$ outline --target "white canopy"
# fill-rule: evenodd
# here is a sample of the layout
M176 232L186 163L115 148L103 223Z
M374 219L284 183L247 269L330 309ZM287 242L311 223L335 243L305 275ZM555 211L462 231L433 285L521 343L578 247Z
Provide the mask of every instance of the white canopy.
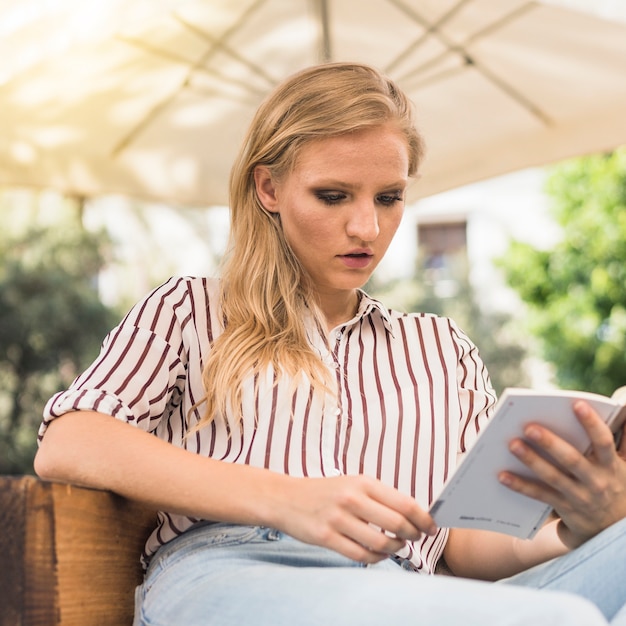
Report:
M195 0L56 0L0 1L0 185L48 187L83 196L117 193L179 205L227 204L228 171L246 127L260 100L285 76L305 66L327 60L356 60L373 64L395 78L414 100L428 150L420 181L411 188L412 199L485 178L579 154L611 149L626 142L626 23L551 4L521 0Z

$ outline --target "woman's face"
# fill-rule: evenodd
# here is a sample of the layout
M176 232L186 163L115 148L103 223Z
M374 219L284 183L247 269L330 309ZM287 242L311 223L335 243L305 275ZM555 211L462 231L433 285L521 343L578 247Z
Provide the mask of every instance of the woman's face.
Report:
M273 181L266 166L259 166L255 171L255 179L260 200L268 211L279 214L286 239L321 295L330 295L362 286L368 279L384 255L401 221L408 178L409 157L406 139L396 127L390 124L331 138L320 139L304 146L300 152L295 168L283 181Z

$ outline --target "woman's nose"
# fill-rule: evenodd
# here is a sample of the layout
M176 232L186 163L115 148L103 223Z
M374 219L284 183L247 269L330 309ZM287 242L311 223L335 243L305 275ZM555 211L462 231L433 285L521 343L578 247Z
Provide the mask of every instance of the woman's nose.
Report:
M377 237L380 231L376 207L370 202L364 202L357 205L355 204L350 214L347 226L347 234L351 237L357 238L363 241L374 241Z

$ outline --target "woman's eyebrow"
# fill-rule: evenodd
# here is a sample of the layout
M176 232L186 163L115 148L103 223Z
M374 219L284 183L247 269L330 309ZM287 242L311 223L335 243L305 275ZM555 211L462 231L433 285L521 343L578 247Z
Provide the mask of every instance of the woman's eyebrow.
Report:
M325 179L321 180L316 180L309 183L312 188L321 189L331 189L337 187L350 190L357 190L364 186L362 183L354 183L343 181L339 179ZM381 185L380 186L380 190L403 190L408 186L408 181L401 178L400 180Z

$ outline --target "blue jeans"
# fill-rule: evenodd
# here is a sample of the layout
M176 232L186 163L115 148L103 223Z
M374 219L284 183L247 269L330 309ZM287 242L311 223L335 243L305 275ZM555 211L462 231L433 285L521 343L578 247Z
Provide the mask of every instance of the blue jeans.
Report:
M553 579L545 585L554 590L530 588L511 578L506 584L496 584L444 576L427 576L408 571L391 559L366 567L326 549L302 543L273 529L225 524L199 525L162 547L152 559L143 584L136 590L136 612L134 626L276 626L384 626L397 623L445 626L548 626L600 626L608 623L596 604L574 593L559 591ZM608 572L623 583L626 578L615 570L598 563L601 568L584 574L590 577ZM613 560L624 560L624 551L613 551Z
M600 608L612 625L619 626L626 626L626 519L610 527L575 550L559 558L537 566L500 582L539 589L566 591L589 599Z

